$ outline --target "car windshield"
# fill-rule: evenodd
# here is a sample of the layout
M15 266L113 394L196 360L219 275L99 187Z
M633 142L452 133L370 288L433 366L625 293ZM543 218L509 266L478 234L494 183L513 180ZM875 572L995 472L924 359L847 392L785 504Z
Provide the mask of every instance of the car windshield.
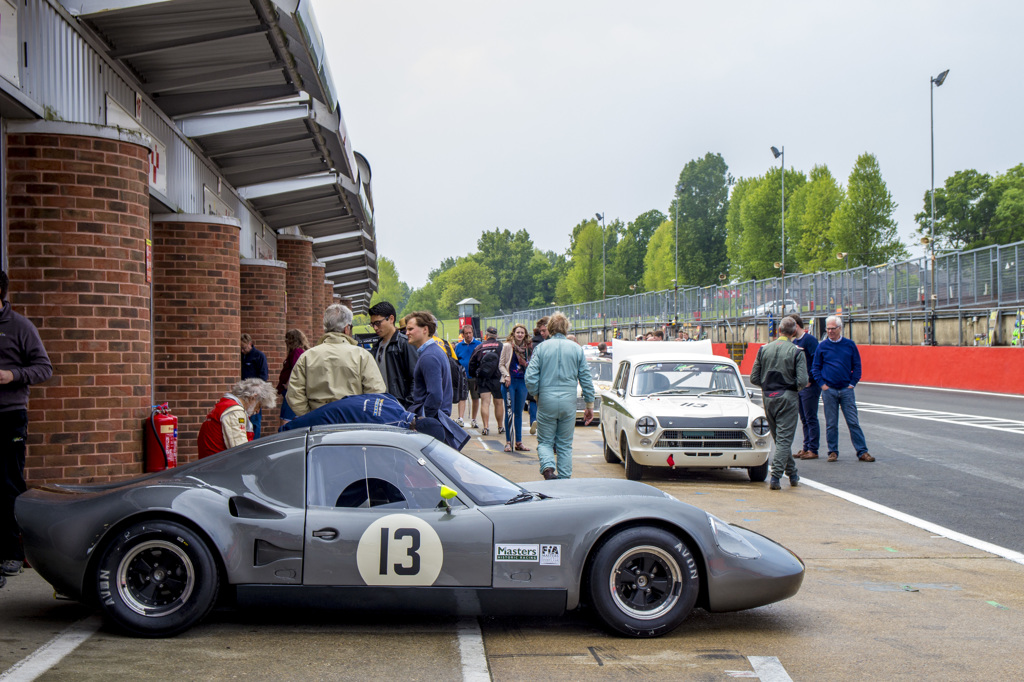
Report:
M591 372L593 381L608 382L612 382L612 366L610 361L604 360L598 360L592 359L588 361Z
M524 492L523 488L455 450L435 440L422 451L452 482L458 493L467 495L476 504L482 506L504 504L516 496Z
M745 396L744 388L736 371L732 365L713 361L703 362L653 362L638 365L634 373L631 391L632 396L666 395L712 395L734 397Z

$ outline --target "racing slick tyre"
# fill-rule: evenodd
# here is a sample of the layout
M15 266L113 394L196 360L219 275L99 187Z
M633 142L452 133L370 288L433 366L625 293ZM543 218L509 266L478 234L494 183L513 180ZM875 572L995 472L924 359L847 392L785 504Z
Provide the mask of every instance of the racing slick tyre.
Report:
M219 576L215 559L203 539L187 527L171 521L152 520L140 522L120 532L106 544L96 565L94 580L96 592L101 609L108 619L131 634L147 637L163 637L177 635L202 620L215 605L219 589Z
M632 457L628 444L624 436L621 443L622 460L624 465L626 477L629 480L638 481L642 479L644 466L637 463Z
M632 637L655 637L671 632L691 613L699 593L699 574L695 559L683 541L665 530L649 527L634 527L616 534L598 549L591 564L589 575L589 586L592 603L602 621L615 632Z
M601 426L602 438L603 442L604 456L607 463L615 464L620 462L620 458L612 451L608 444L606 436L602 424Z
M748 474L750 481L760 483L766 480L769 470L769 460L766 460L762 465L747 468Z

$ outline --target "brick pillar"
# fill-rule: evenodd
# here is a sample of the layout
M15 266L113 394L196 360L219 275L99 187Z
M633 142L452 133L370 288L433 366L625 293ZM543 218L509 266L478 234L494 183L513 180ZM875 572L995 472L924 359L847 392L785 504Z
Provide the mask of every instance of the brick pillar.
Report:
M324 278L323 283L323 292L324 306L325 308L336 302L334 296L333 281Z
M150 292L146 280L146 240L149 235L148 148L138 136L99 126L43 121L31 123L9 122L7 140L8 244L11 305L36 325L55 371L51 380L31 388L26 476L30 484L101 482L124 478L142 471L142 419L149 414L152 385L150 358Z
M325 268L325 264L318 261L313 261L311 271L311 286L310 286L312 306L312 323L322 325L323 313L330 302L325 299L323 287L318 284L324 280Z
M313 239L305 236L287 235L277 235L277 258L287 264L286 290L287 294L287 311L286 320L288 329L297 328L305 333L311 344L316 344L323 334L322 311L319 317L313 315L312 300L312 264L313 260L312 247Z
M167 402L178 419L179 463L197 459L197 438L199 427L220 396L240 379L240 322L239 311L240 289L239 223L237 219L198 214L161 214L153 217L153 258L154 378L156 402Z
M240 273L241 304L240 309L241 331L251 334L255 346L267 355L269 380L275 387L285 358L285 346L284 337L287 330L285 317L287 264L282 261L272 260L242 259ZM271 435L276 433L280 425L280 407L263 411L261 435ZM279 395L279 406L282 399Z

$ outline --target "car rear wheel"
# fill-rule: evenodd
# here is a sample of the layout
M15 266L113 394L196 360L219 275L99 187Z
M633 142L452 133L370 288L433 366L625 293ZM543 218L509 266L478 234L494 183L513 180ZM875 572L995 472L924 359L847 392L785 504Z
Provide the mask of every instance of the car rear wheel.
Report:
M605 461L614 464L620 462L620 458L613 451L608 444L607 438L602 423L601 428Z
M618 533L599 548L591 565L589 580L592 603L602 621L613 631L632 637L655 637L671 632L691 613L697 598L699 589L699 575L694 557L684 543L676 536L662 529L647 527L634 527Z
M144 521L136 524L119 533L106 546L96 566L95 583L101 608L105 616L129 633L147 637L164 637L179 634L202 620L214 606L219 589L219 577L214 557L202 538L185 526L171 521Z
M636 462L632 457L626 438L623 436L621 443L622 460L624 464L626 479L637 481L642 479L644 467Z
M753 482L762 482L766 480L769 469L769 462L767 459L762 465L747 468L749 479Z

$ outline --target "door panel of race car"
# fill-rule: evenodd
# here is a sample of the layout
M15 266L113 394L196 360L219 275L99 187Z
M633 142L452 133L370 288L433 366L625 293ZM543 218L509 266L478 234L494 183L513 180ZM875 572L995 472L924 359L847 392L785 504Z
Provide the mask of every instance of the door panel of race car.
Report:
M451 586L491 586L493 528L489 518L453 498L451 512L438 508L441 482L428 470L423 459L400 449L380 446L322 446L310 450L309 458L303 572L304 585Z

